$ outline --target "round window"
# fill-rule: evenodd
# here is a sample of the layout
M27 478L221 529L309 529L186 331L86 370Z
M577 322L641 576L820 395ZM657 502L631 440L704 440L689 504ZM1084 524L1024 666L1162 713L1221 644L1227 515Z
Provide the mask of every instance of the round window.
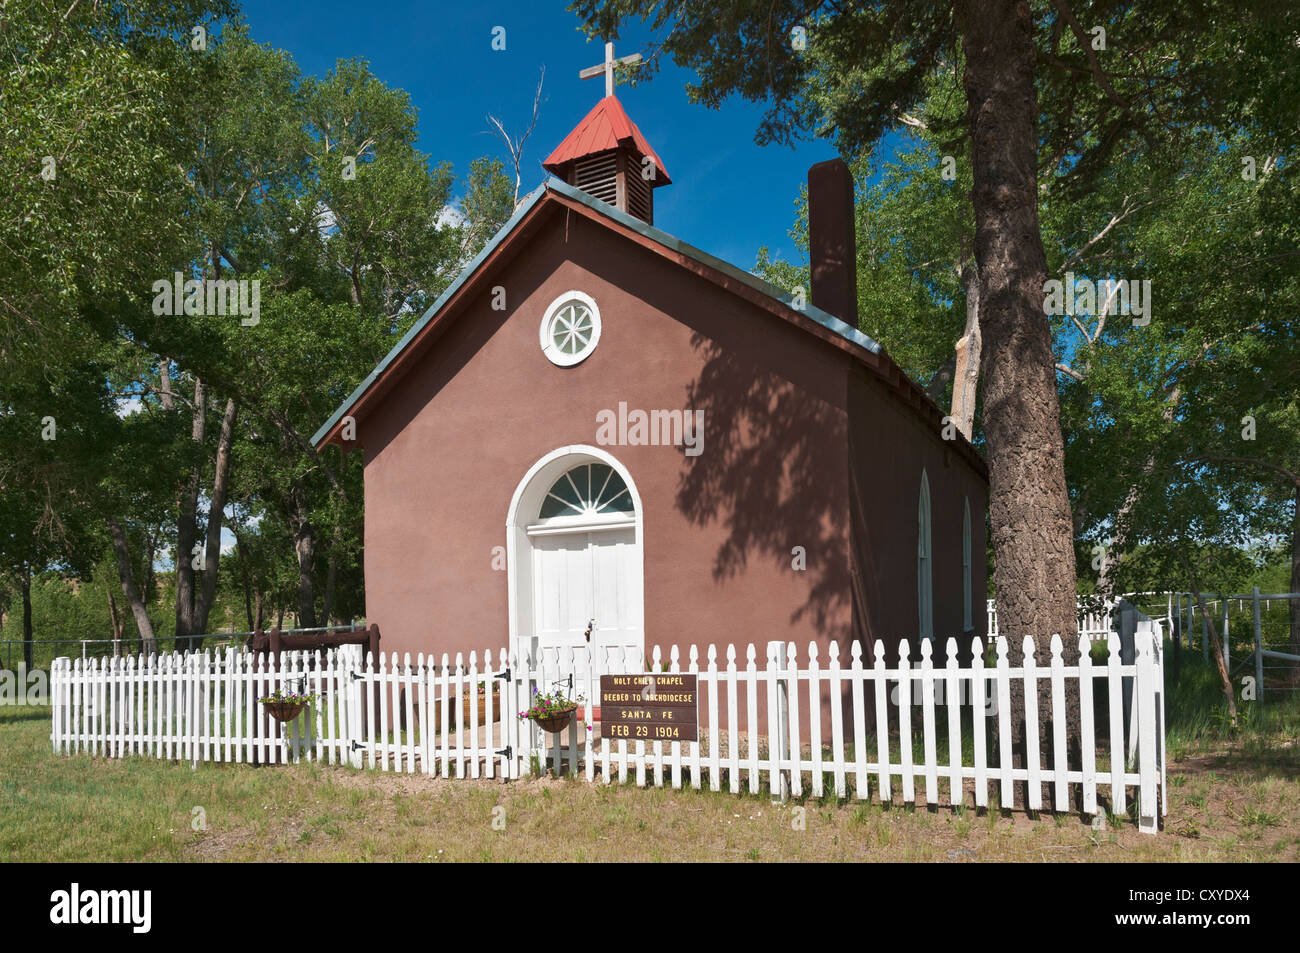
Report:
M540 342L543 352L551 362L559 366L573 366L586 359L595 348L600 338L601 326L599 312L594 301L590 296L578 291L569 291L557 299L548 309L543 318L540 330Z

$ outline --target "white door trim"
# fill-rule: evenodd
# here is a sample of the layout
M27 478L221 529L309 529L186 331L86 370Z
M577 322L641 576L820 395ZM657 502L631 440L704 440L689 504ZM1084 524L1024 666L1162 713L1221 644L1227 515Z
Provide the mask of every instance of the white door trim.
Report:
M635 483L626 467L604 449L588 445L571 445L553 450L534 463L516 487L507 513L506 532L509 643L511 651L521 658L531 644L533 625L532 547L529 537L529 524L536 526L542 501L553 483L564 472L583 463L598 462L610 466L625 482L634 507L634 518L615 525L634 529L634 568L639 577L641 597L633 602L633 621L641 634L642 644L639 649L644 653L644 583L643 504Z

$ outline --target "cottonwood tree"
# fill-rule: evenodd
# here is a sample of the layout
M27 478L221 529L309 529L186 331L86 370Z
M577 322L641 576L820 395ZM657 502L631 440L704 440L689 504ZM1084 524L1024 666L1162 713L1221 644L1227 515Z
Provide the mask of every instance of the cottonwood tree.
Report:
M20 16L6 16L0 35L0 88L23 93L0 97L0 118L6 133L0 143L0 162L6 170L6 198L0 220L0 375L15 361L30 359L31 348L48 357L81 350L106 327L106 312L89 306L128 294L170 262L174 248L185 240L184 206L178 200L181 179L173 121L187 91L174 82L170 66L193 27L230 14L232 5L222 0L146 0L130 4L53 3L39 0L24 4Z
M79 419L110 441L99 457L66 454L62 459L83 490L76 505L93 513L100 530L78 546L94 557L110 551L137 629L147 640L172 628L157 602L174 599L176 632L184 639L209 629L208 615L230 589L217 575L227 497L263 521L239 530L266 552L268 599L313 588L314 528L323 525L328 542L321 571L325 614L354 609L359 601L360 492L347 492L358 461L325 465L308 447L308 437L510 213L509 190L499 163L481 160L471 166L462 225L438 221L455 184L450 168L414 151L415 118L406 95L379 84L362 63L345 63L323 79L304 80L288 55L253 42L241 25L216 22L231 12L225 4L34 5L33 16L0 32L5 84L26 92L0 101L9 135L0 146L8 167L33 172L15 179L9 217L0 216L0 266L12 277L0 291L0 387L51 366L104 359L90 378L104 393L105 407ZM154 314L152 283L179 272L186 278L259 280L268 327L244 325L240 315ZM266 467L269 485L239 478L240 460ZM112 397L139 402L136 412L117 417ZM15 415L44 409L0 399ZM56 156L52 178L41 178L46 151ZM10 494L12 524L17 525L19 495ZM204 24L204 43L191 44L191 31ZM18 558L18 546L5 541L5 558ZM27 474L45 472L35 455Z

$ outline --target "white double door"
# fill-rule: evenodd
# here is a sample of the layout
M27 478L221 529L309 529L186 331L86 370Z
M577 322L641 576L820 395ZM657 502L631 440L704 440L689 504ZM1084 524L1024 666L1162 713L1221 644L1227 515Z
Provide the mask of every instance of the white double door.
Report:
M535 647L549 661L567 661L567 649L573 646L578 667L585 670L589 647L607 646L611 648L612 670L624 670L623 660L638 671L643 650L641 565L633 527L613 527L532 536L533 611Z

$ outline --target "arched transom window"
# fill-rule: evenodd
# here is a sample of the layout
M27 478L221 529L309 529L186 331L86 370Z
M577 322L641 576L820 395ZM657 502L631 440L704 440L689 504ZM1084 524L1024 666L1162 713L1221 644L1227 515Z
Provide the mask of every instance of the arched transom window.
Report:
M572 468L555 481L548 491L540 507L539 518L546 519L561 517L626 517L635 513L635 505L627 486L622 477L609 466L602 463L585 463Z

